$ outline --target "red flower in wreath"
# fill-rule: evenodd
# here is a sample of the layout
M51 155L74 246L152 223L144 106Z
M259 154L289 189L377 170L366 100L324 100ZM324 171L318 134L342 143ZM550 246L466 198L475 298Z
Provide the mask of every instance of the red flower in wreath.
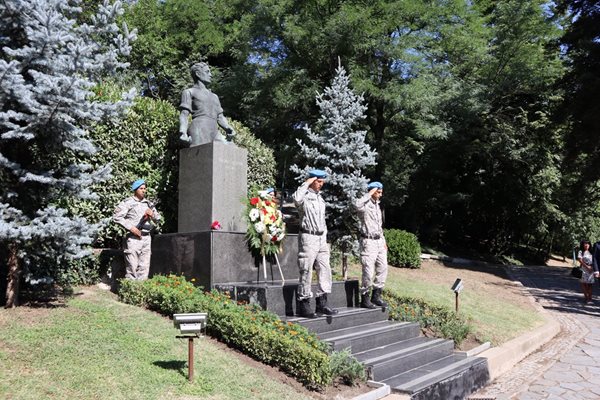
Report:
M259 199L258 197L254 197L250 199L250 204L254 206L259 203Z

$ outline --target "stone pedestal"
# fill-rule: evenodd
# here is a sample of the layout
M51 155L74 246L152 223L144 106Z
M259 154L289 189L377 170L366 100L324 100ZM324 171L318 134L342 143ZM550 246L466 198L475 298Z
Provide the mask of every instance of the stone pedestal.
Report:
M244 209L243 202L247 195L247 151L238 147L231 143L214 142L180 150L179 193L178 224L178 232L183 233L209 231L213 221L219 221L224 230L234 232L245 232L247 227L242 214Z
M202 232L167 234L159 235L153 237L150 275L174 273L183 275L189 279L194 278L196 283L210 290L218 284L229 283L249 283L264 282L264 272L259 259L253 256L249 249L245 239L245 232L206 231ZM283 247L284 251L278 255L285 281L297 281L298 277L297 255L298 251L298 235L289 235L284 238ZM276 265L268 262L267 271L267 281L280 281L281 277Z

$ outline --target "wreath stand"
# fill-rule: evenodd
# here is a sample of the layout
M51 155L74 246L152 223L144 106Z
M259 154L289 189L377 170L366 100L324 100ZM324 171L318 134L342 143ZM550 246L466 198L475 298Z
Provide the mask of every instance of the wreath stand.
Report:
M275 259L277 266L278 267L282 282L282 286L285 282L285 281L280 264L276 253L273 255ZM266 258L266 257L263 253L262 257L262 261L264 278L264 279L266 283L267 277Z

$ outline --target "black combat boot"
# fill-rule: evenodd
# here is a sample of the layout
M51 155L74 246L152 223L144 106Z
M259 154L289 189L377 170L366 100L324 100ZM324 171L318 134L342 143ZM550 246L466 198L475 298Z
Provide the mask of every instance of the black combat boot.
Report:
M365 293L361 295L361 300L360 307L364 308L373 309L377 308L377 306L372 303L368 292Z
M314 318L316 317L315 313L312 312L310 305L310 299L305 299L303 300L299 300L297 303L297 312L296 314L301 317L308 318Z
M334 315L338 314L338 310L331 308L327 306L327 294L324 294L316 298L316 304L317 302L316 311L317 314Z
M382 288L374 288L372 292L372 296L371 301L374 305L382 307L387 307L388 305L381 297L382 292Z

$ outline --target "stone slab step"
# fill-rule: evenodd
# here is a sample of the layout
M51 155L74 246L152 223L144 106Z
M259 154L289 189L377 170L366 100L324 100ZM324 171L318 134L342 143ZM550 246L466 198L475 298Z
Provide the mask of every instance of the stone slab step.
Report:
M229 292L232 299L252 304L257 304L262 308L272 312L280 316L294 316L297 308L296 296L298 284L298 280L288 281L286 279L285 283L280 281L251 283L245 282L232 282L215 285L216 290ZM349 280L347 281L336 281L332 283L332 291L328 296L328 304L334 308L347 307L353 307L358 305L359 289L359 285L357 280ZM314 311L315 305L315 300L311 298L311 306ZM315 294L317 290L317 285L312 285L312 290Z
M349 348L353 354L359 353L374 348L380 348L393 343L404 341L408 339L418 337L420 333L420 328L417 323L386 321L382 321L374 323L351 327L328 332L319 335L320 339L330 343L332 349L338 351L344 349Z
M429 340L407 347L401 343L388 346L388 353L381 355L376 355L367 359L368 355L357 357L367 368L371 379L379 381L384 381L389 378L451 355L454 347L453 341L442 339L429 339Z
M410 395L411 399L417 400L440 399L463 399L489 382L489 373L486 359L478 357L467 357L457 354L451 355L383 380L383 382L391 386L393 391Z
M341 329L355 327L371 323L374 323L388 320L389 316L387 311L381 308L371 309L348 307L338 307L339 314L332 316L320 316L316 318L310 319L298 317L290 317L286 318L287 321L301 324L318 335L323 333Z
M373 364L384 357L386 357L399 351L404 351L413 348L419 348L431 343L431 339L422 336L405 339L389 344L371 348L361 352L352 355L358 360L366 364Z

